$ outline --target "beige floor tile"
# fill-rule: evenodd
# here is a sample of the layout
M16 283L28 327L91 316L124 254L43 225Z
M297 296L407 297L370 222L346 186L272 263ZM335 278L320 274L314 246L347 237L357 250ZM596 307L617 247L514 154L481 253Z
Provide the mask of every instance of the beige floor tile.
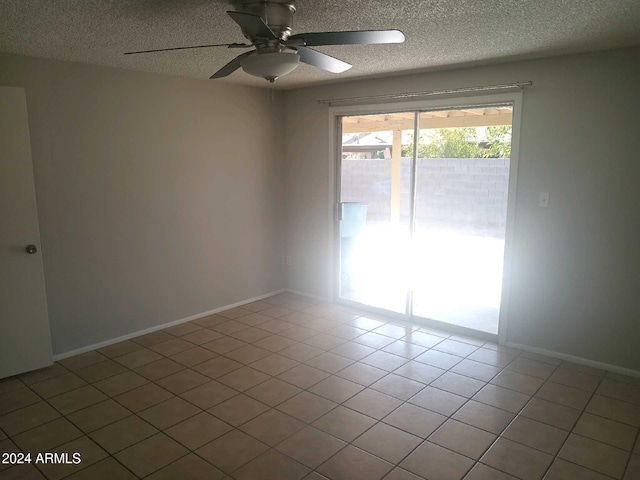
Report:
M136 337L132 339L132 341L147 348L154 345L170 340L175 337L165 332L161 331L156 331L151 333Z
M194 450L225 434L233 429L233 427L206 412L202 412L167 429L165 433L189 449Z
M136 480L137 477L114 459L111 456L95 463L87 468L84 468L80 471L66 478L70 480Z
M337 403L312 393L304 391L291 398L278 406L277 409L285 413L306 423L311 423L337 406Z
M314 422L313 426L331 435L347 442L352 441L376 423L374 419L357 412L341 406L339 406Z
M58 363L67 369L73 371L107 360L107 357L101 354L96 351L90 351L85 353L64 359L58 361Z
M320 330L315 330L306 326L294 325L293 326L283 321L276 320L260 325L261 329L265 324L274 331L278 329L278 335L298 342L307 340L319 335ZM326 348L316 347L324 351ZM274 325L278 325L278 327L273 327Z
M500 437L482 458L481 462L497 469L525 480L540 480L553 460L552 456L506 439Z
M468 344L450 339L446 339L433 347L433 349L439 351L459 356L460 357L466 357L477 350L478 346Z
M432 386L467 398L470 398L478 392L486 383L465 376L450 372L447 372L431 383Z
M134 369L137 373L150 380L155 381L185 369L184 366L167 358L162 358L162 359L152 362Z
M241 392L260 384L271 378L269 375L249 367L244 367L218 378L217 381Z
M380 422L364 433L353 442L353 445L387 461L394 464L398 463L403 459L421 443L423 439L389 425Z
M541 423L523 416L518 416L509 426L501 436L511 440L547 453L553 455L557 454L568 435L568 432L552 426Z
M304 341L307 344L325 350L330 350L342 344L346 343L346 339L337 337L333 335L322 333L323 334L316 335Z
M640 385L636 385L614 381L609 379L604 379L597 390L597 394L638 405L640 405Z
M269 380L246 391L245 393L255 399L270 406L274 407L299 393L301 389L292 385L275 378Z
M18 453L22 450L17 446L9 439L7 439L0 441L0 453ZM22 469L11 468L11 464L6 464L0 463L0 474L4 475L6 470L11 470L10 475L16 475L22 473ZM6 474L9 475L9 473Z
M14 443L20 447L23 451L28 451L36 453L49 451L53 448L70 441L83 436L83 433L65 418L60 418L21 433L13 438Z
M299 343L294 340L277 335L273 335L254 343L255 345L268 350L272 352L278 352L286 348Z
M409 400L409 403L411 403L443 415L450 416L468 400L466 398L461 396L431 387L427 387L421 391Z
M528 418L569 431L573 428L581 413L579 410L552 402L534 397L519 414Z
M136 416L131 416L95 431L89 434L92 439L108 452L112 454L124 449L158 433L157 429L143 420Z
M208 409L237 395L237 391L234 390L214 380L213 380L181 394L179 395L186 400L202 409Z
M278 306L273 306L260 311L262 314L276 318L279 318L289 314L293 313L293 310Z
M609 477L567 461L557 458L556 458L544 478L544 480L610 480L611 477Z
M63 394L59 395L48 400L51 405L64 415L66 415L104 400L107 398L104 394L92 386L88 385Z
M422 444L407 457L399 466L403 468L425 478L437 480L460 480L470 470L475 461L427 441Z
M145 348L130 340L126 340L121 342L104 347L97 350L98 352L107 357L112 358L119 357Z
M542 355L530 352L524 352L520 355L522 357L544 363L554 366L558 366L564 362L559 359L544 355Z
M347 400L365 388L364 386L336 376L331 376L312 386L309 390L311 392L338 403L341 403Z
M411 333L414 330L411 328L405 328L401 326L388 323L377 328L372 332L396 339L402 338Z
M592 415L588 413L584 413L579 420L574 429L573 432L583 436L626 450L630 451L633 447L638 432L638 428L633 427L601 417Z
M240 363L222 356L217 357L194 366L193 369L213 379L217 378L238 369L244 366Z
M451 370L451 372L473 378L484 382L488 382L500 372L502 368L471 360L466 359L455 365Z
M305 389L311 387L331 375L321 370L302 364L301 364L279 375L278 378L298 387Z
M28 387L21 387L0 395L0 415L4 415L8 413L36 403L40 402L42 399Z
M586 391L548 381L540 388L536 395L537 398L540 398L581 410L585 408L591 396L591 393Z
M640 386L640 377L634 377L614 372L608 371L606 374L605 379L637 386Z
M163 378L157 381L157 384L176 395L183 393L206 383L211 382L209 378L191 369L187 369Z
M480 348L468 356L469 359L483 363L486 363L494 366L503 368L510 364L516 357L516 355L506 353L492 350L488 349Z
M235 338L221 335L216 332L209 331L208 338L212 336L218 335L218 337L205 343L199 344L204 348L221 355L228 353L243 346L247 345L246 342L241 341ZM197 332L198 334L201 332Z
M254 399L241 394L218 404L207 411L224 421L236 427L246 422L267 411L270 407Z
M567 361L563 361L560 366L561 368L565 368L580 372L586 373L597 376L601 377L601 378L605 376L606 372L605 370L595 367L585 365L571 362Z
M194 454L189 454L155 472L155 473L145 479L150 480L175 480L179 479L192 480L220 480L225 476L224 473L214 467L196 455Z
M360 362L357 362L338 372L337 371L337 376L359 384L364 386L368 386L388 374L386 371Z
M241 363L247 365L261 359L267 357L273 353L268 350L257 347L253 345L247 345L227 353L225 356Z
M172 397L171 393L152 383L147 384L114 397L115 400L133 412L138 412L143 410Z
M193 320L191 323L207 328L217 324L227 322L229 319L225 317L215 314L210 315Z
M77 375L87 382L94 383L99 381L127 371L126 367L118 363L111 360L107 360L75 371Z
M517 478L488 466L484 465L478 462L465 478L465 480L518 480Z
M242 308L248 310L252 312L258 312L265 309L266 308L268 308L272 305L268 303L263 301L258 301L243 305ZM247 317L243 317L241 318L245 318Z
M423 480L422 478L415 475L403 469L396 467L386 476L385 475L384 480Z
M246 316L252 313L251 311L240 307L236 307L231 309L220 312L217 315L230 319L235 319Z
M392 372L396 374L424 384L429 384L447 371L421 362L411 361Z
M373 332L368 332L353 339L354 342L376 349L380 349L385 347L389 345L395 341L395 339Z
M179 337L201 330L203 327L197 324L189 322L187 322L164 329L163 331L172 335Z
M126 371L95 383L94 386L106 394L112 397L149 383L149 380L131 371Z
M224 337L222 333L218 332L205 328L205 329L194 332L183 336L182 339L196 345L204 345L206 349L214 342L225 339L230 340L235 340L234 344L244 345L244 342L241 342L230 337ZM223 353L217 350L210 349L219 353ZM214 328L217 326L215 324L210 328Z
M361 316L345 322L346 324L357 328L363 330L368 331L373 330L385 324L385 322L364 316Z
M640 455L632 455L627 467L624 478L624 480L634 480L640 478Z
M46 402L39 402L32 405L10 413L0 417L0 428L10 436L14 436L22 432L38 426L60 417L60 414Z
M408 362L407 358L383 351L378 351L362 359L360 362L389 372L395 370Z
M494 385L488 384L479 391L473 398L474 400L509 411L513 413L518 413L526 404L530 400L530 396Z
M313 358L318 356L324 353L324 351L312 346L299 343L295 344L278 351L279 354L291 359L301 362L307 362Z
M155 405L138 413L140 417L157 428L163 430L201 412L201 410L197 407L179 397L174 397Z
M322 474L333 480L377 480L383 478L393 467L393 465L352 446L347 446L319 467L317 471Z
M427 348L407 342L402 340L398 340L393 343L388 345L381 350L408 359L412 359L427 351Z
M404 341L428 348L432 348L446 339L442 336L431 334L421 331L415 331L415 330L409 334L401 339Z
M85 433L93 431L131 415L131 412L115 401L109 399L75 412L67 416L68 419Z
M332 349L331 352L351 359L357 361L376 351L375 349L352 341L351 341Z
M47 380L54 377L68 373L70 371L55 362L53 365L22 374L17 377L7 378L0 380L0 394L9 392L25 385L29 385Z
M247 464L232 474L238 480L272 480L276 478L279 480L299 480L306 476L310 471L308 468L274 450L269 450Z
M251 327L250 328L246 328L231 334L232 337L247 343L253 343L268 337L273 334L259 328Z
M429 437L429 441L476 460L480 458L494 441L497 436L480 429L455 420L449 419Z
M192 348L193 348L193 343L177 338L173 338L173 339L150 347L150 349L162 355L166 356L170 356Z
M228 335L250 328L246 324L230 320L230 321L219 323L208 328L214 331L220 333L224 335Z
M440 425L446 421L447 417L411 404L405 403L388 415L382 420L386 423L418 436L422 438L426 438L437 429Z
M216 353L198 346L181 352L170 357L174 361L179 363L187 367L192 367L196 365L204 362L213 358L217 356Z
M144 440L115 454L116 459L137 475L141 477L146 476L158 470L189 453L189 451L177 442L164 434L159 433Z
M66 477L83 469L103 459L108 456L106 452L90 439L89 437L83 436L60 446L52 450L53 453L65 453L71 455L73 453L79 453L81 457L81 464L39 464L39 468L49 480L57 480Z
M137 350L114 358L113 360L131 369L142 366L155 361L162 359L163 357L159 354L148 349L144 348L143 349Z
M272 446L276 445L303 428L306 424L290 416L276 410L272 409L260 415L239 427L239 429L266 444Z
M591 439L574 434L571 434L558 454L558 457L588 468L597 472L617 478L621 478L623 474L630 453Z
M299 365L299 363L295 361L274 353L271 354L250 364L250 367L265 373L269 375L276 376L281 374Z
M73 390L88 384L83 379L73 373L68 373L37 383L33 384L29 387L43 398L46 399L62 394L69 391Z
M577 371L561 366L549 377L549 380L557 383L590 392L594 392L600 383L601 377L582 372Z
M353 363L353 360L335 354L330 352L326 352L305 362L308 365L332 374L344 369Z
M401 405L402 401L382 393L369 389L365 389L344 403L345 406L351 409L380 420Z
M453 367L464 359L463 358L447 353L434 350L428 350L428 351L420 355L414 359L415 361L427 364L439 368L447 370Z
M548 379L557 367L554 365L550 365L546 363L527 358L523 355L515 359L507 366L507 370L513 371L545 380Z
M230 473L257 457L270 448L263 443L238 430L234 430L196 450L197 454L219 469L227 473Z
M420 383L398 375L393 374L389 374L371 385L370 388L402 400L407 400L424 388L424 384Z
M543 384L545 380L508 370L504 370L492 379L490 383L499 386L506 388L528 395L534 395Z
M495 434L500 434L513 419L515 415L504 410L472 400L470 400L454 414L452 418Z
M590 413L623 423L636 427L640 427L640 407L636 405L595 394L589 403L585 411Z
M279 444L276 448L283 453L303 464L311 468L316 468L322 463L346 446L346 443L315 428L307 426Z

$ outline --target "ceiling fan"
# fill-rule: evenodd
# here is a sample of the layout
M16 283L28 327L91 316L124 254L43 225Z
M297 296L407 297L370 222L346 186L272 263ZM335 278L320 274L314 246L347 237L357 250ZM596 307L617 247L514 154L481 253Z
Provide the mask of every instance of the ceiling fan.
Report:
M241 67L248 74L263 78L272 83L278 78L291 72L302 62L333 73L339 73L347 70L353 66L331 56L310 48L314 46L401 43L406 39L400 30L351 31L306 33L292 35L293 17L296 11L295 0L232 0L235 11L227 11L228 15L240 26L244 35L250 42L179 47L129 52L126 55L215 47L224 47L241 49L255 47L255 49L240 55L227 64L209 78L214 79L226 77Z

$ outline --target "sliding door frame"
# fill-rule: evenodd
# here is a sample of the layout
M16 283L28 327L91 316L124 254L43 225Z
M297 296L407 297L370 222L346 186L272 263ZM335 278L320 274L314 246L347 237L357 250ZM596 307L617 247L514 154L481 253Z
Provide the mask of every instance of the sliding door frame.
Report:
M328 210L329 236L328 248L330 263L328 284L332 293L334 302L364 309L391 317L405 320L409 319L454 332L483 338L505 344L507 340L511 278L512 273L514 230L516 216L516 197L518 170L523 92L511 92L476 96L452 97L415 101L395 102L361 105L337 106L329 107L329 156L328 160L329 176L329 206ZM342 117L346 116L380 114L394 112L418 112L436 110L481 107L505 103L513 105L512 122L512 137L508 194L501 301L499 315L498 336L438 321L412 316L409 294L406 314L399 314L339 298L340 278L339 257L340 247L340 227L338 219L338 208L341 190L341 157ZM414 193L412 188L412 218L414 213ZM412 183L415 182L415 173L412 169ZM414 162L418 151L414 148Z

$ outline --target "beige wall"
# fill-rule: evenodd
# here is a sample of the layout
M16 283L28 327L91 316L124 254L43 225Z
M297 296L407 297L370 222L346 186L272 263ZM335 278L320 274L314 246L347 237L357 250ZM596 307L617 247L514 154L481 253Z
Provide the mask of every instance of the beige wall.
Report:
M365 81L357 81L296 90L285 94L287 138L287 251L293 258L288 280L289 288L324 297L330 296L330 277L333 260L329 255L330 228L327 211L330 202L329 179L328 106L316 103L320 99L438 89L533 80L534 86L524 91L514 243L513 272L509 309L508 341L640 370L640 250L640 153L640 94L640 48L622 50ZM550 192L550 208L542 209L537 205L539 191Z
M265 90L69 63L0 55L0 85L25 87L27 94L35 180L54 355L199 313L283 288L282 264L284 187L282 168L282 136L275 123L281 116L281 99L270 100Z

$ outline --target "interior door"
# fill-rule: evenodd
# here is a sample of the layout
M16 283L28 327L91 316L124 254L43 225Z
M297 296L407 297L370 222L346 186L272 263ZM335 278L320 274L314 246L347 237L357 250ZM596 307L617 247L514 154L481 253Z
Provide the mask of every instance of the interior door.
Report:
M52 364L52 354L38 222L25 92L22 88L0 87L0 287L0 378L47 366Z

